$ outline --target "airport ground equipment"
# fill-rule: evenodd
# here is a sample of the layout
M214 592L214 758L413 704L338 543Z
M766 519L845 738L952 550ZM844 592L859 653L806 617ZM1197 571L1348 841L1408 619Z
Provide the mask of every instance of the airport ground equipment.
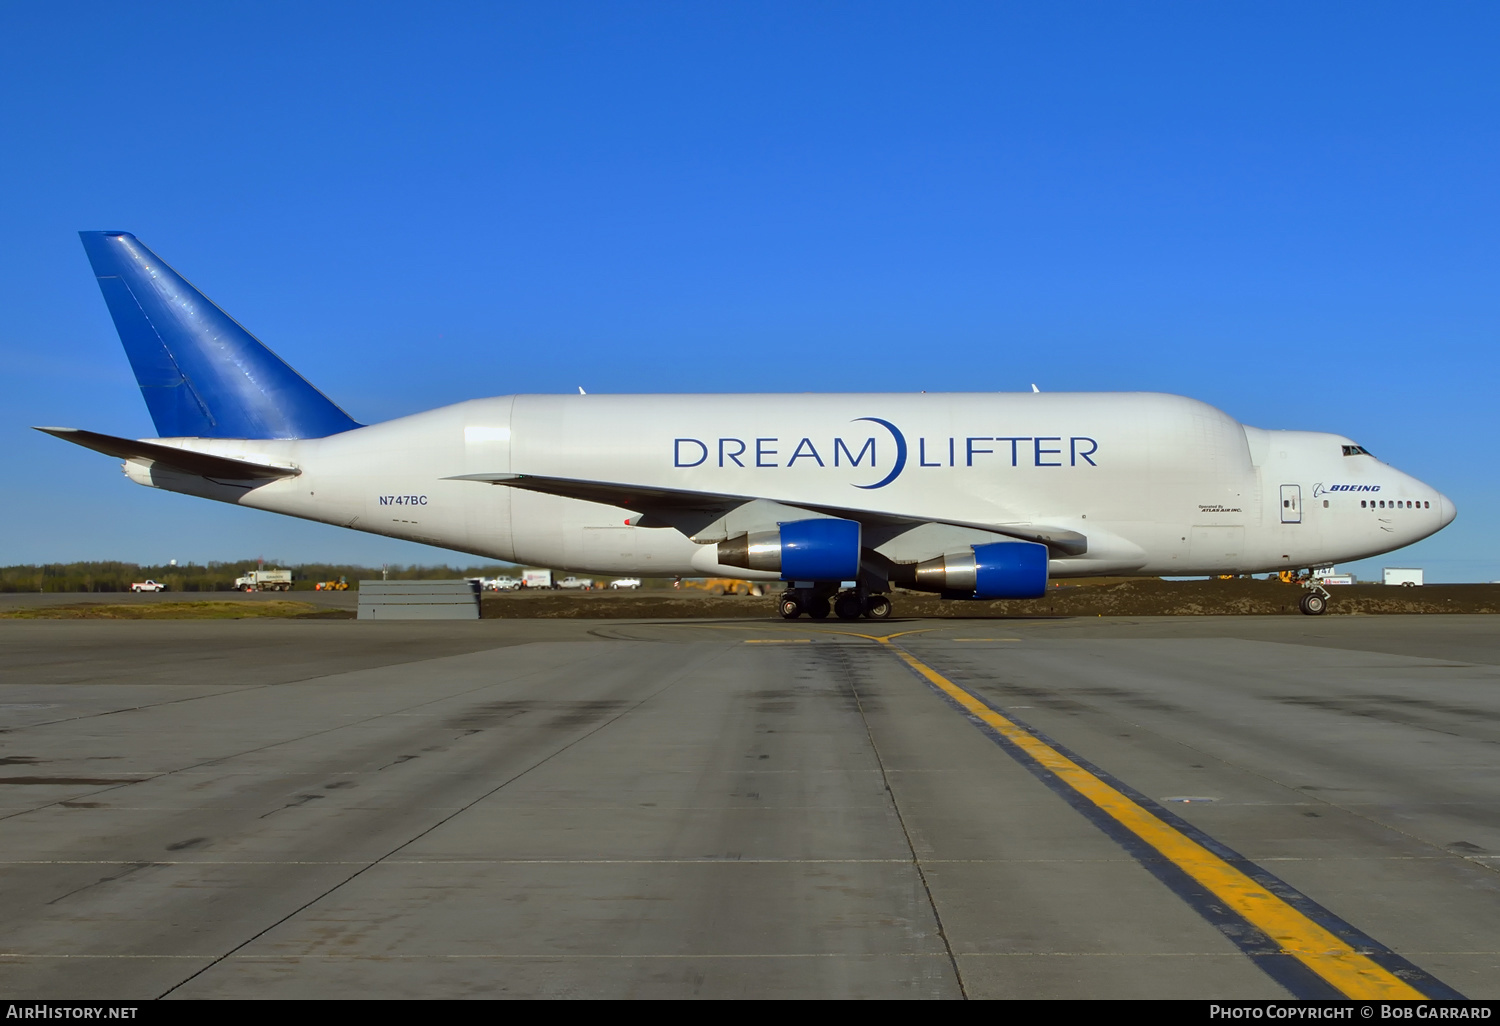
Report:
M522 574L520 587L524 589L555 589L555 585L552 570L525 570Z
M166 590L166 585L149 579L143 582L132 583L131 588L132 592L142 593L143 592L160 592Z
M1261 430L1194 399L1164 394L997 392L988 380L969 393L725 395L517 395L473 400L372 425L360 425L129 233L93 230L80 237L160 438L135 440L64 426L40 430L121 460L127 477L143 485L472 553L485 558L604 577L725 578L786 583L782 615L879 617L890 613L889 589L900 584L962 600L1042 594L1049 581L1108 576L1177 577L1292 572L1378 556L1432 535L1454 519L1454 504L1434 488L1383 463L1350 438L1326 432ZM1321 612L1329 595L1312 587L1303 611Z
M1419 568L1384 568L1383 584L1387 585L1411 587L1424 585L1424 571Z
M711 578L686 578L675 583L679 589L701 590L715 596L733 596L737 595L756 596L764 594L762 585L758 583L734 578L720 577Z
M234 588L244 592L267 591L290 591L292 587L292 571L276 569L262 570L248 570L234 581Z
M314 591L347 591L349 586L345 577L341 576L336 580L317 582L314 587Z
M480 618L480 590L474 582L464 579L451 580L395 581L363 580L359 582L358 620L474 620Z

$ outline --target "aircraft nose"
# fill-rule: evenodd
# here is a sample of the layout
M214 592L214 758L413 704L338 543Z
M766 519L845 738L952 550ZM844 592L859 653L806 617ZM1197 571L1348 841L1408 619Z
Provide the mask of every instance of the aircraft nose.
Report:
M1439 495L1439 507L1441 523L1444 528L1456 518L1456 508L1451 500L1444 495Z

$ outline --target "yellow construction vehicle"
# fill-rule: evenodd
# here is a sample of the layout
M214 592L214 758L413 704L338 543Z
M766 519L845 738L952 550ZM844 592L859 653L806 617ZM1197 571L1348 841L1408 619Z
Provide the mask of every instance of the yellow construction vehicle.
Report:
M334 581L317 582L315 585L315 590L320 591L341 591L348 590L349 586L345 577L341 577Z
M764 588L758 583L726 578L709 578L705 579L678 579L673 586L682 590L703 590L714 596L733 595L759 596L764 594Z

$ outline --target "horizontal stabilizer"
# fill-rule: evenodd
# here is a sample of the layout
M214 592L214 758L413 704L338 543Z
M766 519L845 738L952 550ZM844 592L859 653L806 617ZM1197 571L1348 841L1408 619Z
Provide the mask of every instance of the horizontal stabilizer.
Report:
M744 505L768 497L740 495L514 473L462 475L450 479L483 482L604 504L639 512L664 526L671 525L691 536L698 527ZM987 524L809 503L788 499L774 499L779 504L829 516L857 521L867 528L908 528L930 523L969 528L1016 539L1041 543L1064 555L1080 556L1087 551L1087 536L1071 530L1032 524Z
M249 481L294 477L301 473L297 468L272 466L184 449L155 442L132 440L74 428L52 427L37 427L38 430L89 449L125 460L147 460L186 473L214 480Z

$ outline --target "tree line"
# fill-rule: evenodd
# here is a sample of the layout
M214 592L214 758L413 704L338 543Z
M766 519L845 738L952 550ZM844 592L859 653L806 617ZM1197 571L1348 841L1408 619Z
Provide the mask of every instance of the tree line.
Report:
M170 591L189 592L232 591L235 579L257 568L292 570L294 590L313 590L317 583L345 578L352 589L360 579L381 579L383 569L349 564L316 563L288 564L252 559L201 564L147 565L116 561L105 561L16 565L0 567L0 592L128 592L132 583L150 579L166 585ZM384 572L390 580L414 580L517 575L520 569L499 562L465 567L409 565L389 565Z

